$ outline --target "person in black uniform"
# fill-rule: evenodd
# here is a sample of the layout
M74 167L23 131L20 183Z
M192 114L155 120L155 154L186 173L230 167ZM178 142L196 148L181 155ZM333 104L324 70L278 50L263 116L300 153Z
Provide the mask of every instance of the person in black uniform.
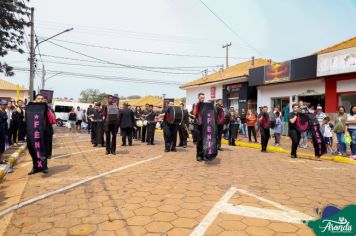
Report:
M119 109L117 104L113 102L113 96L109 94L108 98L108 102L104 107L103 111L103 115L105 118L105 129L106 139L105 137L106 145L106 155L113 154L111 155L116 155L116 139L118 130L119 120Z
M268 112L268 107L266 106L265 105L262 109L260 118L259 119L259 124L261 136L261 152L267 152L267 148L268 142L270 138L270 120Z
M129 104L128 103L124 103L124 108L121 110L119 118L119 125L121 129L122 133L122 145L120 146L126 146L126 137L128 140L128 145L131 146L132 146L132 141L133 129L135 122L134 112L129 108Z
M134 139L139 140L141 140L142 126L137 126L137 123L136 123L135 124L135 129L136 127L134 134ZM135 122L136 122L139 120L141 120L141 118L143 114L142 109L141 111L141 107L136 107L135 110Z
M142 126L142 137L141 142L146 142L147 137L146 134L147 130L147 126ZM145 110L143 111L143 115L147 115L148 113L149 108L149 104L145 104Z
M171 152L169 151L176 152L176 147L177 135L178 125L174 123L172 124L169 123L170 117L170 116L168 113L168 108L172 106L173 106L173 102L169 102L167 107L164 108L161 115L158 117L163 117L162 127L164 134L165 148L165 152Z
M198 126L196 117L194 116L195 104L193 104L191 112L188 114L191 121L191 123L193 126L193 130L191 131L192 135L193 143L195 146L197 142L197 134Z
M5 100L0 100L0 164L5 164L5 162L3 159L3 154L5 151L5 136L7 129L7 122L8 116L7 118L6 108L8 104L9 103Z
M101 105L100 103L96 103L89 116L88 117L88 122L90 119L91 127L91 138L93 146L93 147L97 147L100 143L103 148L104 146L104 128L103 117L101 113L100 107Z
M196 144L197 152L196 157L197 161L202 161L204 160L203 145L203 135L202 124L199 124L199 122L197 122L196 131L196 135L197 140ZM196 119L198 119L200 110L199 104L204 103L205 98L205 94L203 93L199 93L198 96L198 102L194 107L194 112L193 112Z
M301 132L298 131L296 127L296 123L298 116L299 108L298 104L293 104L292 107L292 111L293 112L289 113L289 123L288 127L289 131L289 137L290 137L292 142L291 149L291 158L297 158L297 150L301 137Z
M149 106L148 113L149 114L145 115L145 119L146 119L148 123L147 124L147 145L154 145L154 138L156 126L156 118L157 114L153 111L153 106L151 103Z
M183 118L181 123L178 128L180 141L179 146L180 147L186 148L187 146L187 140L189 135L187 129L188 131L189 120L189 116L187 108L186 110L183 102L179 105L182 107L183 113Z
M89 118L89 116L90 116L94 113L94 109L92 105L89 105L89 106L86 113L87 117L88 127L87 126L88 133L91 133L92 122L91 121Z
M216 102L217 118L217 133L218 137L217 140L218 146L218 150L222 151L221 145L221 141L224 128L225 120L225 113L223 105L223 103L222 99L218 99Z

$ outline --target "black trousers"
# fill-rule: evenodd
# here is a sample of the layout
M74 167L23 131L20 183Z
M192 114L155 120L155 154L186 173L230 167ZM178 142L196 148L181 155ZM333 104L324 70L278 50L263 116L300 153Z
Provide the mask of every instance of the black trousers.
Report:
M172 150L176 148L177 135L178 125L176 124L163 123L163 127L165 145L165 149L168 150Z
M267 148L268 142L270 138L270 129L266 129L262 127L260 127L261 137L261 145L262 151L267 151Z
M50 125L48 132L47 147L47 157L51 157L52 155L52 151L53 139L54 131L52 125Z
M0 127L0 154L1 154L5 152L5 135L6 131L5 128Z
M141 138L142 127L136 127L134 134L134 138L138 140L142 139Z
M154 122L153 124L149 124L148 123L146 132L147 134L147 138L146 140L148 144L154 144L154 139L156 126Z
M26 133L26 125L24 121L20 121L18 135L18 139L20 140L17 140L22 142L25 141Z
M34 146L29 143L29 141L27 141L27 147L32 159L33 165L33 169L40 171L44 169L48 169L47 164L47 158L45 157L37 158L37 154L35 149ZM41 160L42 162L42 166L39 166L38 160L39 161ZM48 149L48 147L46 147L46 152ZM47 143L46 141L45 143Z
M146 138L147 126L142 126L142 136L141 140L142 142L146 142Z
M301 138L301 133L296 130L292 129L293 130L289 130L289 137L290 137L292 142L291 151L291 155L295 155L295 157L297 153L297 149Z
M133 132L133 128L131 127L127 127L125 128L121 128L122 134L121 132L122 138L122 144L125 145L126 145L126 139L128 139L128 144L131 145L132 145Z
M118 126L115 124L107 124L106 131L105 130L106 138L106 149L109 153L110 151L115 152L116 150L116 139L118 130Z
M99 145L104 145L104 122L91 122L91 136L92 144Z
M187 144L187 140L189 135L187 131L186 125L185 124L181 124L180 126L179 124L179 130L178 128L180 143L179 141L179 146L186 146Z
M18 143L16 142L20 141L18 137L19 137L19 125L15 122L14 121L11 127L12 137L13 143Z
M199 128L197 124L194 124L193 127L192 135L193 143L196 144L198 139L198 136L200 132L199 133Z
M197 159L199 158L204 159L203 144L203 133L202 126L200 125L196 125L196 136L197 140L196 145L197 154L196 155Z
M255 142L257 142L257 138L255 126L248 126L248 136L250 143L251 141L251 134L252 132Z
M224 126L225 125L218 125L217 128L217 142L218 148L221 148L221 143L222 137Z

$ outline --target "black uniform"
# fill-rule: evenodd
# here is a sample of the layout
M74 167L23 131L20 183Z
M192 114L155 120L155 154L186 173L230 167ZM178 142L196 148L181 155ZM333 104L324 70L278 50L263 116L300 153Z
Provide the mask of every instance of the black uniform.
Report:
M148 145L154 145L154 138L156 126L156 120L155 122L156 114L154 111L150 111L147 115L146 119L148 123L147 126L147 136L146 140Z
M104 146L104 123L101 112L94 109L93 110L91 113L91 115L93 115L90 122L91 124L91 139L94 146L100 145Z
M269 142L270 136L270 129L269 125L270 121L269 115L266 111L266 113L262 113L261 116L263 117L261 122L260 123L259 128L260 126L261 140L261 150L262 152L266 152L267 150L268 140Z
M119 120L119 110L116 104L109 104L104 107L104 115L106 120L105 125L105 129L106 139L105 137L106 145L106 153L108 154L110 153L115 155L116 153L116 139L118 130Z
M5 136L7 129L7 119L8 119L6 111L0 111L0 153L4 153L5 149Z
M138 140L142 139L141 138L142 131L142 127L138 127L135 122L135 127L134 138ZM138 111L136 111L135 114L135 121L141 120L141 117L143 113Z
M142 126L142 136L141 140L142 142L146 142L147 140L146 131L147 133L147 126ZM146 111L145 109L143 112L143 115L147 115L148 113L147 109Z
M166 152L172 151L176 151L176 147L177 135L178 125L174 123L173 124L169 123L170 117L168 113L168 107L167 107L163 110L164 116L164 120L162 124L162 128L164 133L165 149Z
M217 119L218 117L217 124L217 139L218 149L222 150L221 149L221 141L224 128L225 118L225 112L223 107L217 106L216 111L217 109Z
M120 119L119 117L120 122L120 126L122 133L122 145L125 146L126 146L126 139L127 137L128 141L129 146L132 146L132 142L133 128L135 123L134 112L130 109L127 107L125 107L120 113Z
M179 146L182 147L187 147L187 140L189 135L187 130L188 128L189 122L189 118L188 111L187 109L183 109L183 119L180 125L179 126L179 130L178 128L180 141Z
M290 113L289 114L289 126L288 124L289 131L289 135L291 139L292 143L291 150L291 156L293 157L297 157L297 150L301 137L301 132L298 131L296 127L296 122L291 124L290 119L293 119L296 115L297 117L297 113L292 112Z

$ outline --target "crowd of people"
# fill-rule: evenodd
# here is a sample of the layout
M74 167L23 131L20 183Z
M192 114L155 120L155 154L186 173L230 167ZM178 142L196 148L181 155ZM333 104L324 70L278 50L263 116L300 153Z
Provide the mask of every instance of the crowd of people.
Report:
M232 107L226 109L222 100L218 99L214 102L206 102L204 93L199 93L197 102L193 105L192 110L188 111L183 103L176 107L171 101L161 110L154 109L153 104L146 104L144 108L138 107L131 107L128 103L124 103L122 109L109 95L106 104L96 103L85 111L78 107L69 111L67 125L71 132L82 132L82 127L86 128L90 134L91 143L95 147L105 147L107 155L116 155L116 141L118 132L121 136L121 146L132 146L134 140L151 145L155 145L155 132L158 127L163 130L164 152L176 152L178 147L187 148L189 133L192 135L193 143L197 147L196 155L197 161L206 161L215 158L218 151L223 151L220 140L227 139L229 145L235 146L239 135L245 136L251 142L259 143L256 138L260 137L261 151L266 153L269 140L274 137L274 146L281 146L281 136L288 135L291 141L291 158L297 158L297 148L307 148L310 140L314 147L315 156L319 157L326 152L346 156L350 145L351 154L350 158L356 159L356 106L352 106L348 113L343 106L339 107L337 115L332 118L325 114L320 104L315 109L302 101L292 105L292 112L289 111L289 104L282 112L278 106L270 110L267 106L260 107L258 113L250 109L243 109L239 112ZM31 109L26 108L22 101L0 101L0 164L6 164L3 154L6 148L23 143L27 137L28 147L33 160L34 166L30 174L41 172L48 173L47 160L51 158L52 152L53 126L56 122L54 112L40 93L33 102L39 104L46 104L41 122L46 122L39 128L37 122L29 115L31 121L26 120L26 112L31 114L34 104L30 102ZM34 150L41 145L45 147L39 152ZM35 122L33 129L28 128L30 122ZM336 136L337 141L335 146L332 136ZM38 138L31 141L33 137Z

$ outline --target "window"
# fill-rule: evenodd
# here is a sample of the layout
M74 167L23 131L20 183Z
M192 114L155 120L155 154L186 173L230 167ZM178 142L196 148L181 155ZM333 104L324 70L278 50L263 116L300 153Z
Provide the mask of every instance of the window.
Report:
M352 105L355 105L356 97L356 93L353 93L349 94L340 94L339 97L339 106L344 106L346 110L346 112L349 112Z
M70 106L64 106L56 105L55 108L55 112L58 113L69 113L72 109L74 107Z

